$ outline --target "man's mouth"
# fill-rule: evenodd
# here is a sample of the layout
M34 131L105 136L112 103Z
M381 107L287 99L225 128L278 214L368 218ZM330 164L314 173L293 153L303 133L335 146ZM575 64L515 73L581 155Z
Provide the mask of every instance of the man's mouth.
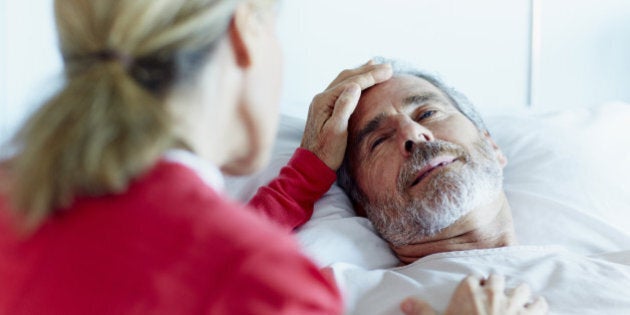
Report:
M449 155L442 155L444 156L439 156L432 159L424 166L419 170L414 174L416 174L415 178L411 183L410 187L414 187L418 184L431 173L435 170L448 165L459 159L455 156Z

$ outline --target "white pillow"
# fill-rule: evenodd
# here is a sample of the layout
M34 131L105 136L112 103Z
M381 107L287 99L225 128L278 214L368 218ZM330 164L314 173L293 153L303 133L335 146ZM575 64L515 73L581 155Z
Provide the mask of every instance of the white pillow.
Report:
M550 244L562 245L577 253L592 254L630 249L630 211L630 187L627 183L630 173L630 105L622 103L611 103L588 109L579 109L548 114L538 114L487 116L486 122L494 138L508 158L508 164L505 169L505 189L513 211L517 236L521 244L545 245ZM305 250L321 267L336 262L351 263L368 269L392 267L399 263L386 244L377 234L367 219L355 216L348 198L336 184L324 197L316 203L313 218L296 232ZM282 115L270 166L258 173L244 178L227 178L226 188L233 197L245 201L253 195L258 187L270 181L286 163L300 143L305 120Z
M630 173L630 104L610 103L590 108L584 108L537 115L533 114L524 117L502 116L488 117L487 122L493 136L508 158L508 164L505 170L505 190L511 205L518 239L523 244L547 245L558 244L578 253L587 254L596 254L630 249L630 187L627 183Z

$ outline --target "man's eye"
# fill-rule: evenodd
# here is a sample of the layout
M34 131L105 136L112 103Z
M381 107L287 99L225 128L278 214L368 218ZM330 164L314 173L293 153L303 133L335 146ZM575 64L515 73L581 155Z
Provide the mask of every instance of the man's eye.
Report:
M375 148L386 140L386 137L379 137L381 138L377 138L376 141L374 141L371 147L371 150L374 150Z
M434 110L428 110L422 113L422 114L418 116L417 120L420 121L428 118L434 115L437 112Z

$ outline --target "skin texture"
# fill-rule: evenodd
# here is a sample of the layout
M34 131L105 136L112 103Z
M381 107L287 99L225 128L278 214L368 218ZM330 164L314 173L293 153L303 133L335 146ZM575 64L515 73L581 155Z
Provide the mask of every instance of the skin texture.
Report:
M455 107L444 93L424 79L408 75L400 75L374 87L364 93L349 122L349 141L350 167L361 190L365 195L367 204L384 204L380 211L389 211L385 205L405 205L414 199L425 198L429 182L437 179L445 172L460 172L467 162L460 159L434 170L415 186L401 188L397 183L406 163L412 156L410 148L421 146L425 143L441 141L458 147L464 152L476 152L475 144L484 141L489 145L491 158L502 168L507 162L503 154L487 132L481 132L462 114ZM452 224L433 235L420 236L407 244L389 244L402 262L409 263L432 253L460 250L498 247L512 245L516 243L510 208L503 192L499 187L492 198L470 210ZM376 128L367 128L371 124Z

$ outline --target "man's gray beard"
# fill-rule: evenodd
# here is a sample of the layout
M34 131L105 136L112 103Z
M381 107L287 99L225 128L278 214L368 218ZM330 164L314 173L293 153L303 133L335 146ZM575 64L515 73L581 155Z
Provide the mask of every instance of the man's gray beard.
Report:
M449 226L478 206L489 203L501 191L503 178L502 169L494 155L492 147L484 138L475 143L475 151L468 155L461 147L442 141L434 142L431 149L434 153L419 153L414 162L423 164L430 159L444 152L462 152L464 165L458 170L443 169L438 171L442 172L426 183L423 196L412 198L407 204L401 204L401 200L388 196L384 199L369 203L364 207L369 219L382 237L395 246L401 246L416 242L421 239L432 236ZM399 189L405 186L399 184Z

